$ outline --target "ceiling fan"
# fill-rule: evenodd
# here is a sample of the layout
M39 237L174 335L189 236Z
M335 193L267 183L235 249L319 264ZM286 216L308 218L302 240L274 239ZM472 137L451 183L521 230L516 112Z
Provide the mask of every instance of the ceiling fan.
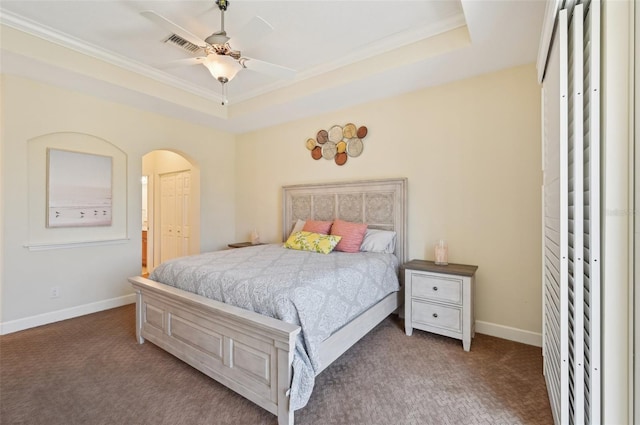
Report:
M295 77L296 71L286 67L248 57L242 55L241 50L234 50L229 43L232 38L227 35L224 26L224 14L230 4L229 0L216 0L215 2L221 12L221 29L203 39L153 11L149 10L140 12L145 17L195 46L204 52L204 56L201 56L169 62L168 66L192 65L203 64L222 85L223 89L223 105L228 103L226 92L226 84L234 78L241 69L247 69L278 78L290 79ZM273 31L273 27L259 16L255 16L239 34L233 38L233 43L236 49L243 48L252 44Z

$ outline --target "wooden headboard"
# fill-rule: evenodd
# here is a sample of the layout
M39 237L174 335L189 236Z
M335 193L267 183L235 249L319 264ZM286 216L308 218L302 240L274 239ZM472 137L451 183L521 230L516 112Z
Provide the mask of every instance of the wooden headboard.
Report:
M311 219L315 220L330 221L336 218L347 221L365 223L369 228L395 231L397 235L395 254L402 264L408 260L407 219L407 178L402 178L389 179L294 185L283 186L283 240L287 239L291 230L298 219L305 220Z

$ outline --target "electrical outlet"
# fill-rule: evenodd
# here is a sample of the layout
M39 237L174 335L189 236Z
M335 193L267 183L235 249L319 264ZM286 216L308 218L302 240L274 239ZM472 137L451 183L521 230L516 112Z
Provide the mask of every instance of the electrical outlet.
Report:
M50 292L50 298L58 298L60 295L60 291L59 287L55 286L57 287L51 287Z

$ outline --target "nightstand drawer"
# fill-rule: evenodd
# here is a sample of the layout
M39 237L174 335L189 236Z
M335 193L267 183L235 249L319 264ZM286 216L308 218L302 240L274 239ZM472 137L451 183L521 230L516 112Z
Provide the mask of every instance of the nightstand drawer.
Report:
M423 302L416 300L412 300L412 322L419 323L442 328L458 332L462 332L462 311L460 308L450 307Z
M438 277L424 274L411 273L412 291L411 296L431 299L439 301L450 302L462 305L462 280L460 279Z

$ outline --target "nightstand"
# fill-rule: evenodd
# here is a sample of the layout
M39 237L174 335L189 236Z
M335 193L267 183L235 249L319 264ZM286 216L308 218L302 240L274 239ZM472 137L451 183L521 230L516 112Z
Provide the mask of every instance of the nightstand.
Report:
M251 242L237 242L239 243L234 243L228 244L228 247L231 248L240 248L253 246L264 245L263 243L252 244Z
M464 350L469 351L475 328L474 309L475 273L478 267L473 265L449 264L445 266L437 265L433 261L411 260L403 265L405 285L405 331L408 336L412 335L414 328L462 340Z

